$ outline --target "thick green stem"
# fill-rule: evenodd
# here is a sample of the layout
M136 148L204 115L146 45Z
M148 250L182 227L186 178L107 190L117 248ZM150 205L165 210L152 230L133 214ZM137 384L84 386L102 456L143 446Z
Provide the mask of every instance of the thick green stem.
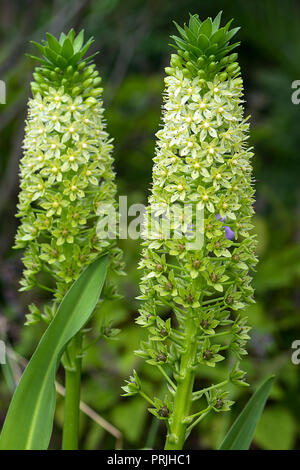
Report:
M80 403L81 368L82 360L80 356L81 354L82 338L81 332L69 343L67 354L70 367L65 367L65 401L64 416L63 437L62 450L78 450L79 423Z
M186 324L185 333L186 348L181 358L180 371L177 383L177 388L174 400L174 409L169 424L169 430L165 445L165 450L181 450L184 444L187 424L184 420L190 414L190 410L192 399L192 395L195 377L194 363L197 350L196 331L195 324L191 315L187 320Z

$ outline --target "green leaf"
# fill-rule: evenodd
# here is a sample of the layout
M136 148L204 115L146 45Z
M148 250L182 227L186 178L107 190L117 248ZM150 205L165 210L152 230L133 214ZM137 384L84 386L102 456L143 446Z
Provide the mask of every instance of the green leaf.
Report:
M209 41L207 37L205 35L201 34L200 34L197 39L197 46L202 50L206 50L209 45Z
M29 54L24 54L28 57L36 61L37 61L46 66L47 66L48 68L50 63L45 60L42 59L42 58Z
M212 24L212 34L216 32L219 28L221 20L222 15L222 11L221 10L215 18Z
M90 47L91 45L94 41L93 37L91 37L86 43L83 47L80 52L81 53L81 57L83 57L86 53Z
M206 36L208 39L211 35L212 29L212 23L211 18L207 18L202 24L200 30L200 34L202 34Z
M230 26L233 21L233 18L229 21L228 22L224 27L225 32L229 31Z
M147 406L145 402L139 397L134 397L130 402L126 403L121 403L113 407L111 415L112 421L116 427L120 429L124 434L125 437L132 443L136 443L141 436L145 425L145 421L147 416ZM134 415L134 427L132 424L132 418Z
M257 427L255 434L255 443L265 450L289 450L293 449L297 433L297 423L294 417L289 410L279 405L273 405L266 409Z
M49 46L55 53L60 54L61 49L61 45L60 44L55 37L51 34L47 32L46 35L48 42Z
M53 418L55 407L55 387L54 383L57 368L63 352L67 344L88 321L97 303L105 280L108 261L107 256L98 259L88 266L74 283L62 301L54 318L46 330L21 379L10 405L0 438L0 450L42 450L47 449L51 435L53 423Z
M212 44L219 43L217 44L222 44L224 43L226 38L224 30L224 28L221 28L212 35L210 39L210 43Z
M44 56L48 59L53 63L56 64L58 56L57 55L53 50L46 46L44 48Z
M195 44L197 40L197 38L193 32L185 25L184 24L184 28L187 39L191 44Z
M73 47L71 42L68 37L64 42L63 46L61 50L61 55L66 59L68 59L72 57L74 53Z
M186 50L186 49L188 45L189 44L185 42L185 41L174 35L170 37L175 41L178 46L184 50Z
M201 26L201 23L199 19L198 15L190 15L189 27L193 32L198 37Z
M74 48L74 52L76 52L80 51L83 44L84 38L84 29L82 29L78 35L76 37L74 41L73 48Z
M181 35L184 40L188 41L189 39L187 35L186 34L185 30L181 27L174 21L173 23L174 23L178 31Z
M70 41L72 45L75 37L75 30L72 28L69 32L67 36L67 37Z
M62 32L59 39L59 42L62 46L63 44L63 43L65 40L67 36Z
M219 449L220 450L248 450L254 435L255 429L262 413L270 392L274 380L274 376L271 376L259 387L251 398L234 423L227 434Z
M56 65L57 65L62 68L62 69L67 67L68 63L68 62L65 58L61 56L57 56Z
M240 29L240 27L237 27L233 29L228 32L227 31L226 38L226 42L230 41L235 34L237 34L237 33Z
M35 41L34 42L33 40L29 42L34 45L44 57L45 53L45 47Z

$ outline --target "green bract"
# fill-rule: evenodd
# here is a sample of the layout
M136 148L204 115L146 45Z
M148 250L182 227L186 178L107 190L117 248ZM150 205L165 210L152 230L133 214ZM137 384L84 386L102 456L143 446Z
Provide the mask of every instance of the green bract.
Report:
M143 342L137 354L153 365L157 366L166 378L170 393L163 404L148 397L151 404L160 403L155 415L166 420L168 432L166 449L180 449L192 428L210 411L228 411L233 402L229 401L224 387L230 382L244 385L244 373L238 369L238 362L246 352L244 347L249 337L246 320L238 313L252 302L253 291L249 271L256 265L255 248L255 237L251 232L251 224L253 197L251 158L253 154L247 145L248 125L243 116L243 86L235 54L227 55L236 44L229 46L229 41L238 29L229 31L229 23L223 28L219 28L220 14L213 22L210 18L202 23L196 15L190 18L189 27L178 28L182 38L174 38L179 49L172 57L167 72L163 118L163 127L157 134L157 145L153 175L153 185L147 210L146 227L153 236L153 225L149 216L163 207L168 215L176 205L175 215L186 203L201 210L204 219L203 245L197 249L190 249L190 233L200 231L194 216L188 221L174 217L168 237L155 225L156 239L149 237L145 240L143 255L140 266L143 270L140 298L144 301L137 323L148 329L148 341ZM199 390L194 390L195 375L204 371L206 367L218 367L221 361L220 382ZM191 415L191 403L199 399L200 410ZM127 384L126 394L141 393L136 387ZM183 222L182 237L176 237L179 221ZM235 368L229 367L234 356L236 360ZM228 360L227 368L221 363Z
M120 253L114 241L98 239L96 231L97 219L97 210L104 204L115 205L116 188L112 166L112 142L105 129L105 122L103 118L102 90L99 86L101 79L90 58L84 60L83 58L93 40L83 43L83 31L76 36L72 29L67 36L62 34L58 42L50 33L43 45L35 44L45 58L39 60L42 67L36 67L34 75L35 81L31 84L33 96L29 101L29 107L24 144L24 155L20 163L21 189L19 197L18 214L21 220L16 239L16 248L26 248L23 260L25 267L21 290L27 290L37 286L54 292L55 302L42 313L33 304L27 321L33 323L42 317L48 322L55 312L58 303L63 297L73 281L77 279L84 266L88 265L96 258L109 251L112 259L110 269L120 271Z

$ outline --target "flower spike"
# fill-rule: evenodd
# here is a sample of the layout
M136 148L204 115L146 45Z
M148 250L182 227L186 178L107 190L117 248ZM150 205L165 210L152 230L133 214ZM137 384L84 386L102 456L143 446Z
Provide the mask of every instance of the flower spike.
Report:
M97 224L102 205L116 206L116 189L112 155L112 141L106 131L106 126L103 114L101 79L91 59L84 58L93 40L92 38L85 42L83 29L77 36L72 28L67 35L62 34L59 40L47 32L47 39L42 44L34 43L43 57L39 59L41 65L34 70L34 80L31 84L33 98L29 100L29 107L24 144L24 155L20 164L20 190L17 216L22 220L16 236L16 247L25 249L23 260L25 267L21 284L24 291L40 286L54 294L54 301L41 312L35 304L30 306L30 313L27 317L27 323L33 323L41 319L49 322L55 313L56 308L73 281L78 277L84 267L103 254L109 252L111 256L110 269L121 273L122 264L120 259L121 255L114 240L98 237Z
M246 319L238 313L254 300L250 272L256 264L255 249L256 243L255 236L251 234L254 196L251 161L253 154L247 143L249 125L243 114L243 86L236 54L231 52L239 43L230 43L238 28L230 29L231 22L220 28L221 13L213 20L200 21L197 15L190 16L189 26L176 26L181 37L174 36L176 54L172 54L170 66L166 68L163 120L163 127L157 133L157 142L153 171L153 183L145 220L145 240L140 267L143 273L140 287L143 304L137 323L148 331L148 336L136 354L161 371L170 393L164 400L146 397L151 406L150 412L161 418L163 408L168 431L166 449L181 449L191 429L210 412L228 411L232 404L225 389L229 383L245 384L243 372L239 370L238 363L246 353L245 346L249 337ZM194 391L195 377L206 373L207 367L219 370L221 381ZM191 403L202 399L205 408L191 412ZM232 371L230 365L232 356L236 356L236 364ZM133 391L144 395L142 381L139 389ZM191 239L199 237L199 243L191 245ZM164 229L169 220L169 233ZM197 217L197 210L201 213L200 223ZM186 206L193 210L184 212Z

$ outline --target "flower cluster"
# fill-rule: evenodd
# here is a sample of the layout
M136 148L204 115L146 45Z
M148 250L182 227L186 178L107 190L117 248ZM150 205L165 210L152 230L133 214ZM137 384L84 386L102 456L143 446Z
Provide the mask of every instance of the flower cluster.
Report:
M29 324L42 318L48 322L55 312L57 303L61 300L72 282L78 277L82 269L100 255L109 251L112 259L110 269L118 272L121 268L120 252L111 240L102 240L98 238L96 228L98 218L97 213L102 204L115 204L116 187L114 182L113 161L111 154L112 142L105 129L105 122L103 116L101 79L91 59L83 59L92 40L84 44L83 30L77 37L72 29L67 36L62 34L59 41L49 34L43 44L35 44L45 58L38 59L42 66L36 68L32 85L33 98L29 102L29 107L24 144L24 154L20 166L20 190L17 216L22 219L16 237L16 248L26 248L23 259L25 267L21 290L28 290L36 286L41 287L54 292L55 300L51 307L47 306L42 314L34 304L30 308L31 312L27 317Z
M140 299L144 300L137 323L148 330L148 340L143 342L137 354L160 369L168 384L172 403L162 418L167 420L168 436L166 448L179 449L189 432L188 423L192 426L210 410L227 411L231 405L223 388L230 382L244 384L244 373L238 369L238 363L244 354L249 330L246 320L238 313L252 302L253 291L249 271L256 265L255 248L256 243L251 224L253 197L251 158L253 154L247 145L248 123L243 117L243 86L236 53L228 54L235 45L228 42L237 30L229 30L229 24L220 29L220 14L213 20L200 21L197 16L191 16L188 28L177 27L182 37L175 37L178 54L172 54L170 67L166 69L167 74L162 128L157 134L157 144L153 172L153 186L149 200L148 215L157 204L166 208L188 204L203 211L203 244L197 249L190 249L190 233L200 231L194 216L188 221L182 220L182 237L176 237L177 225L173 221L169 237L159 236L155 241L150 236L145 240L143 254L140 266L143 271ZM237 364L222 382L198 391L193 391L195 375L207 366L215 367L230 356L236 356ZM207 397L204 410L189 417L191 402ZM146 216L146 227L150 219ZM157 416L162 417L157 409Z

